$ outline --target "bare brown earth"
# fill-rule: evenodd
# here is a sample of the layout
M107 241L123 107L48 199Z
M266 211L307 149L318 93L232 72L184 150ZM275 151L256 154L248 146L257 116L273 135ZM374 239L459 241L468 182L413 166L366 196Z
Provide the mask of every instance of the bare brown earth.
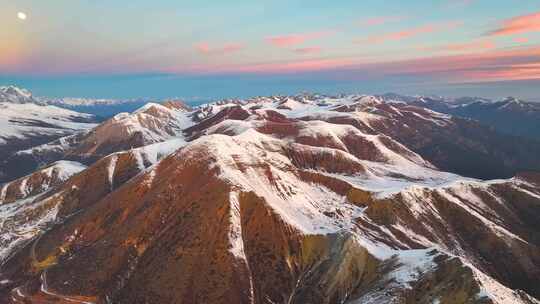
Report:
M180 153L161 162L153 179L146 174L121 183L134 174L123 172L131 158L122 155L118 162L118 188L112 192L103 168L109 159L99 162L84 174L76 176L65 187L83 187L62 201L61 215L69 215L61 226L57 226L45 234L3 266L2 274L13 282L5 290L5 301L9 301L14 286L19 286L27 301L40 302L46 298L38 287L43 285L43 273L46 273L47 287L62 297L93 299L103 303L107 298L115 303L283 303L337 303L385 283L382 276L390 261L379 261L346 234L306 235L286 223L266 203L264 199L251 192L240 192L238 197L241 237L245 258L239 258L230 251L231 201L232 186L215 177L220 169L209 167L212 158L201 151L188 157ZM463 209L434 194L433 203L444 220L428 216L420 220L431 223L431 229L427 229L413 216L400 197L393 198L391 202L377 200L350 187L341 191L350 195L350 203L367 206L368 222L358 224L365 229L378 229L385 226L413 248L423 247L393 228L392 223L405 223L409 229L443 243L456 241L476 258L486 271L512 286L538 295L536 283L540 277L534 266L539 264L540 251L531 236L539 234L537 228L523 225L519 208L538 217L538 201L528 197L530 207L520 205L497 211L508 226L530 243L503 240ZM409 303L427 303L433 293L447 300L441 303L480 303L472 296L479 290L470 271L462 267L460 260L442 256L437 271L417 282L414 288L406 292L399 288L389 293ZM520 193L505 189L506 196Z
M344 178L365 174L368 169L363 161L382 163L390 162L377 146L354 131L337 138L299 135L302 128L310 128L309 116L297 121L270 110L263 115L239 107L230 107L186 131L193 139L202 138L161 161L155 167L144 171L129 151L106 156L50 193L50 204L59 207L57 222L10 257L0 268L0 296L1 303L229 303L360 303L433 303L437 298L440 304L495 303L490 299L478 296L481 283L468 263L512 289L522 303L539 303L527 295L540 297L540 225L540 178L532 172L515 179L491 184L471 183L460 188L423 188L417 192L404 191L385 197L355 186ZM291 210L297 208L298 191L292 187L296 183L343 198L342 205L334 210L314 213L322 219L343 223L343 229L318 233L308 231L288 217L256 187L235 183L227 174L246 176L256 185L269 185L279 202ZM425 249L436 265L432 270L420 272L407 288L390 275L402 266L398 255L382 259L360 240L361 236L398 251ZM389 128L388 121L367 125L359 121L340 118L327 121L337 124L350 124L358 130L371 134L383 130L377 138L385 148L423 166L431 166L391 137L411 138ZM214 135L205 141L202 137L209 128L227 120L243 120L254 119L254 130L271 138L256 144L228 135ZM347 227L346 208L362 208L362 215L353 219L353 227ZM427 135L426 139L418 138L403 144L407 146L432 145L434 139ZM293 175L292 185L283 179L284 173ZM482 203L470 199L462 193L473 193ZM427 132L427 125L406 132ZM417 116L411 114L407 124L417 123ZM388 114L396 109L380 108Z

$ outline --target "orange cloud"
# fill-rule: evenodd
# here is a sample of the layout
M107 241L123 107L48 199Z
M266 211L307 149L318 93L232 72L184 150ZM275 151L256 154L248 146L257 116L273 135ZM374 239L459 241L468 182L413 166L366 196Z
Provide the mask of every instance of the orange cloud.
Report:
M307 41L321 38L327 36L332 33L328 31L322 31L324 32L319 32L300 34L295 34L275 36L265 38L265 40L275 46L280 47L287 47L302 44Z
M244 48L244 46L240 44L236 43L229 43L219 47L212 48L208 43L204 42L203 42L194 46L194 47L199 53L204 54L227 54L235 52L240 50Z
M448 22L450 23L431 24L425 25L420 27L412 28L400 31L388 33L387 34L371 36L364 40L359 42L365 42L377 44L381 43L385 43L391 41L397 41L401 40L415 37L420 35L444 31L453 29L461 25L463 22Z
M529 41L529 39L525 37L516 37L515 39L514 37L514 42L521 43L528 43Z
M489 33L490 35L497 36L518 34L530 32L536 32L540 31L540 12L537 12L530 14L516 17L503 21L501 26L497 29Z

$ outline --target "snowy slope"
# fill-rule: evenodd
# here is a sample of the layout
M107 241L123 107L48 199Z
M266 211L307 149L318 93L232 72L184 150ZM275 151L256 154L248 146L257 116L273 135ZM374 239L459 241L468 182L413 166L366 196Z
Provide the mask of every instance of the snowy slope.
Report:
M57 136L71 134L77 131L88 129L96 125L91 123L93 118L91 115L83 114L52 106L45 106L32 103L21 103L3 102L0 98L0 144L6 144L11 138L22 139L29 137L46 136L52 135Z
M0 186L0 261L2 261L18 246L36 235L41 229L45 229L49 223L55 219L57 210L55 206L47 206L48 199L42 200L38 199L52 192L69 178L74 175L86 169L86 167L76 162L64 161L59 161L28 176L23 177L10 183Z
M58 161L29 175L5 184L0 187L0 204L9 203L17 200L24 199L30 196L34 196L47 191L65 182L68 178L77 173L86 169L86 166L76 162L68 161Z
M356 95L337 97L306 95L261 97L239 101L226 101L189 110L150 104L133 113L117 115L73 143L58 143L63 151L92 154L112 152L50 192L7 204L0 209L10 220L28 216L28 225L7 226L2 232L4 257L20 248L11 261L0 268L0 280L11 282L4 296L36 303L48 294L50 301L84 297L93 303L101 301L128 303L142 299L162 303L198 300L210 303L539 303L528 294L540 294L534 282L540 279L540 254L536 221L540 216L540 182L524 177L484 181L442 171L403 141L397 132L406 129L420 138L432 136L428 132L454 128L456 124L452 117L426 109L382 100L373 96ZM20 247L20 243L38 235L32 246ZM24 287L29 281L42 286L39 290ZM58 224L59 229L46 230Z
M49 150L64 150L65 153L87 156L104 156L109 153L139 147L172 139L183 137L182 130L192 125L193 123L187 112L181 109L169 108L159 104L149 103L132 113L121 113L102 123L76 139L71 140L67 138L65 140L47 144L25 151L19 153L43 153Z
M0 101L4 102L19 103L29 103L36 102L31 93L27 90L23 89L13 86L2 86L0 89Z
M1 87L0 92L0 184L30 173L35 167L26 162L12 161L12 156L19 151L31 148L66 136L70 136L90 129L96 126L97 119L93 115L81 113L53 106L46 105L36 100L28 91L14 87Z

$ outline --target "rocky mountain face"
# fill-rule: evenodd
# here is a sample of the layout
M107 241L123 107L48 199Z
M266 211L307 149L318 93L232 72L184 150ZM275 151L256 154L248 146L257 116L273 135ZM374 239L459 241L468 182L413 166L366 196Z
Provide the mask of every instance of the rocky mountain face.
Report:
M116 117L74 140L57 155L83 155L97 158L87 169L69 170L59 178L53 178L56 164L3 186L0 264L0 303L410 303L540 303L540 225L540 174L529 171L508 179L480 180L458 174L471 161L467 155L479 155L513 170L534 168L534 143L518 160L514 150L504 150L506 137L472 122L407 104L389 103L373 96L350 96L335 98L320 96L298 96L290 97L263 97L245 101L227 101L189 110L179 105L148 106L132 114Z
M384 99L388 100L405 102L412 105L429 108L435 111L449 114L460 117L476 120L488 126L492 127L501 133L533 139L540 140L540 103L534 102L528 102L511 97L498 101L493 101L485 98L467 97L453 99L449 99L433 97L408 97L395 94L382 95Z

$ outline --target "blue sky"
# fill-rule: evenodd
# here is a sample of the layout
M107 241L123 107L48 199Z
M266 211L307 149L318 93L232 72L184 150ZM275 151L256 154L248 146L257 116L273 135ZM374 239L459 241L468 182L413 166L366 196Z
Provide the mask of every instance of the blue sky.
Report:
M473 95L500 97L511 95L540 101L540 92L536 88L540 78L540 1L443 0L437 1L313 1L179 1L33 0L0 0L0 85L13 84L28 87L38 95L127 98L142 97L162 98L176 96L191 99L262 95L277 93L294 93L304 90L333 93L338 92L381 93L391 91L410 94ZM19 11L28 15L25 21L17 17Z

